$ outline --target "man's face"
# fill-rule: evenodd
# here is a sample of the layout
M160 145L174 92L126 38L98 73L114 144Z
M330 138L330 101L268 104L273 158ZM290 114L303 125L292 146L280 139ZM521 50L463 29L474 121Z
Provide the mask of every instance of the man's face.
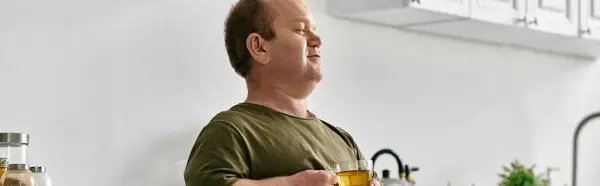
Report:
M320 67L320 58L319 49L321 45L321 39L315 32L316 26L314 21L303 0L263 0L271 9L271 15L274 16L273 29L276 35L274 39L270 41L265 41L268 48L268 54L270 61L266 67L269 68L269 72L273 74L276 78L286 84L290 84L290 86L301 86L294 89L312 89L322 78Z

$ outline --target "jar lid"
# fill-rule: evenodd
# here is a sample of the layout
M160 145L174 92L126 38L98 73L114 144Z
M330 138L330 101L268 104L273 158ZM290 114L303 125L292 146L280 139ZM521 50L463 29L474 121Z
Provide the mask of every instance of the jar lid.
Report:
M29 143L29 135L24 133L0 133L0 145L17 145L15 146L22 145L28 145Z
M9 161L8 163L8 158L2 157L0 157L0 167L8 167Z
M34 173L41 173L46 172L46 168L43 166L32 166L28 169Z
M9 164L8 169L9 170L18 170L29 169L29 166L26 164Z

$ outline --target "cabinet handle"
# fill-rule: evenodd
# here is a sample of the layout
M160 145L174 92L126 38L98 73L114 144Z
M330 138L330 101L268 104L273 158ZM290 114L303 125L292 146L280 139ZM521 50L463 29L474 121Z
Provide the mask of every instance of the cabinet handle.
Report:
M538 21L537 17L534 17L533 20L528 22L528 24L538 25Z
M586 35L591 35L592 31L591 32L591 28L588 28L584 30L580 30L580 33L583 35L588 34Z
M519 17L521 18L517 18L514 20L515 24L524 23L525 23L527 19L525 18L527 17Z
M414 3L421 4L421 1L419 0L410 0Z

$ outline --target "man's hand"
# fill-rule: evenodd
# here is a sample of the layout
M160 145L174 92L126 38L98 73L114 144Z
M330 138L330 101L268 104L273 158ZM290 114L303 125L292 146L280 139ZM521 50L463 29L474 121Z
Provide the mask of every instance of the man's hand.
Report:
M337 180L334 173L329 171L317 170L307 170L295 174L291 176L287 177L288 182L290 186L330 186L337 183Z

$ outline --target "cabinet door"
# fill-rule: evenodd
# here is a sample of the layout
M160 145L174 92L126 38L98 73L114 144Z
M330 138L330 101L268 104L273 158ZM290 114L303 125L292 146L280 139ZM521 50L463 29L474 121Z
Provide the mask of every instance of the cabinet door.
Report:
M528 0L528 8L527 12L528 16L528 27L534 29L546 32L569 36L578 36L579 31L577 11L577 0Z
M406 0L409 4L409 6L416 8L434 11L437 12L444 13L460 17L466 18L470 16L469 5L469 0Z
M491 22L499 24L512 25L520 26L525 27L525 0L472 0L471 6L472 12L472 19L473 19Z
M582 18L581 31L582 37L588 38L592 38L600 40L600 0L583 0L582 3L582 11L581 9Z

